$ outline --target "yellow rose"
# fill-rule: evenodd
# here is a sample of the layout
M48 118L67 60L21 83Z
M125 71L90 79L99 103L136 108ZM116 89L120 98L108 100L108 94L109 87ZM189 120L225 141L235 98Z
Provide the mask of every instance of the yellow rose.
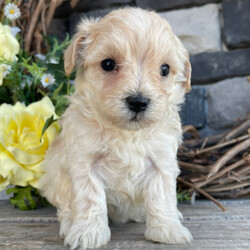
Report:
M13 61L17 58L16 55L17 54L19 53L19 48L20 50L19 44L17 40L11 33L11 28L7 25L2 25L0 22L0 60L4 58L5 59L12 62ZM2 65L0 65L0 85L2 85L4 73L6 69L7 68Z
M6 104L0 105L0 190L2 190L10 184L22 186L32 185L32 186L37 188L37 182L43 172L41 167L41 163L44 159L46 151L59 132L59 127L57 123L53 123L46 131L43 136L41 142L40 139L42 130L47 119L53 115L56 117L55 113L55 109L51 101L48 97L44 97L41 101L35 102L26 107L25 105L18 102L14 106Z

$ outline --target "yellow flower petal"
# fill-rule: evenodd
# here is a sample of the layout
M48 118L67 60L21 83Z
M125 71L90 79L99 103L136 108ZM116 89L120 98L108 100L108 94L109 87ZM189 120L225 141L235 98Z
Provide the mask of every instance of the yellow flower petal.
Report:
M8 146L7 148L8 152L10 152L15 160L21 164L26 165L32 165L37 163L44 159L44 154L38 155L29 154L26 152L16 147Z
M27 111L30 112L36 113L42 115L42 116L46 116L48 119L53 113L56 118L55 112L55 108L53 104L50 99L46 96L41 101L34 103L30 104L27 108Z
M43 168L41 167L41 163L38 164L36 164L30 167L29 166L29 170L32 170L34 173L34 178L31 180L29 182L30 185L36 188L40 187L38 186L39 182L38 183L39 179L44 172Z
M16 38L11 34L11 30L10 26L6 25L2 25L0 22L0 56L2 56L7 60L13 61L16 57L15 55L19 53L20 47L18 42Z
M46 131L45 135L47 138L49 142L47 143L51 144L57 136L58 135L59 127L58 123L55 123L51 125Z
M11 30L10 26L6 25L2 25L0 22L0 59L4 59L3 58L11 62L18 58L15 56L19 53L20 47L18 42L16 38L11 34ZM3 77L5 69L3 69L5 68L0 66L0 85L2 85L3 81Z
M57 123L52 124L47 130L40 141L42 130L46 120L53 114L56 118L55 109L52 103L47 96L40 101L32 104L27 107L23 104L17 102L14 106L5 104L0 107L0 178L1 176L0 185L2 188L9 184L25 186L30 185L37 187L37 181L43 173L41 166L41 164L44 159L46 151L59 132L59 127Z
M25 169L7 154L5 152L1 152L0 155L0 175L4 178L8 178L10 184L18 185L22 186L26 186L27 185L29 180L33 180L34 178L34 173Z
M25 106L25 105L19 102L18 102L13 106L9 104L2 104L0 110L0 117L2 117L9 116L7 117L13 116L13 111L17 111L19 112L24 111L26 107Z
M0 191L4 190L10 183L9 182L8 178L3 178L0 174Z

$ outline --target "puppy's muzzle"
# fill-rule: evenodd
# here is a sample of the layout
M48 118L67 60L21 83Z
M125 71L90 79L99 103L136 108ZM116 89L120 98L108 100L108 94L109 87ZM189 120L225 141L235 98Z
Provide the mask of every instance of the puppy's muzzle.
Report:
M136 95L134 95L128 96L125 100L130 111L135 112L133 113L138 113L143 112L148 108L150 101L150 99L145 97L140 93Z

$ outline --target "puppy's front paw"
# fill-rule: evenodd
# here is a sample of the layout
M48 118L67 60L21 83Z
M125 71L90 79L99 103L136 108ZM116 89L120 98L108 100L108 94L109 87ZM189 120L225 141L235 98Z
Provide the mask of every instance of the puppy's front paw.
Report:
M145 232L145 238L156 242L171 244L178 244L190 242L192 240L192 236L187 228L182 225L179 221L171 221L169 222L165 224L167 225L156 227L148 227Z
M79 247L82 249L93 248L97 248L108 243L110 239L111 233L109 227L104 222L102 226L100 223L97 223L91 224L84 221L80 221L73 223L68 232L66 237L64 241L64 246L69 245L71 249L77 249L75 248Z
M72 222L71 218L67 217L66 217L62 219L60 223L60 230L59 234L61 238L62 236L62 238L66 236L68 232L70 227L71 227Z

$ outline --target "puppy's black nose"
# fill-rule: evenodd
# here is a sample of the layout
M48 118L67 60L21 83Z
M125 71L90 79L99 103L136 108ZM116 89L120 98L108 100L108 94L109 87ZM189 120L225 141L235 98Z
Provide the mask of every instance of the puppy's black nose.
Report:
M142 112L146 110L150 101L151 100L145 97L141 94L136 95L130 96L126 98L126 101L130 110L136 113Z

